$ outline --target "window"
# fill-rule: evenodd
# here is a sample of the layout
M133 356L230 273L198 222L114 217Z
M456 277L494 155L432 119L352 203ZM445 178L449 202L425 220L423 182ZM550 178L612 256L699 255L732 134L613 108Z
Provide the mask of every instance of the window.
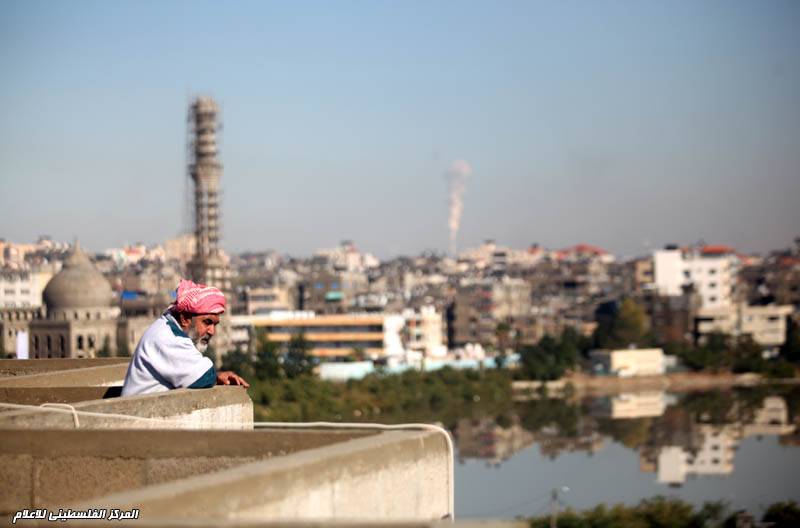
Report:
M50 335L49 334L46 338L46 349L48 353L51 352L52 348L52 339Z
M60 337L59 335L59 350L60 352L64 352L65 350L65 338L62 334Z
M33 340L34 344L34 351L37 352L39 351L39 338L38 336L34 336Z
M709 298L709 302L714 303L717 301L717 297L716 296L712 296L710 297Z
M715 282L710 282L708 285L708 287L712 289L717 287L717 283Z
M88 336L88 348L90 349L94 349L95 347L95 339L93 335L89 335L91 336Z
M709 275L715 275L717 271L715 268L711 268L710 270L709 268Z
M84 341L83 336L79 335L78 337L77 335L77 349L79 350L83 350L84 348Z

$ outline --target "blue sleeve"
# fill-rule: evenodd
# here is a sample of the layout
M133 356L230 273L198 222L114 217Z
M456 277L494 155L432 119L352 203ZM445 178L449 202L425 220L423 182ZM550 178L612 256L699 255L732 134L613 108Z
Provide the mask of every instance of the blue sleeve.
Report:
M212 365L203 375L190 385L187 387L191 389L205 388L209 388L213 387L216 383L216 372L214 367Z

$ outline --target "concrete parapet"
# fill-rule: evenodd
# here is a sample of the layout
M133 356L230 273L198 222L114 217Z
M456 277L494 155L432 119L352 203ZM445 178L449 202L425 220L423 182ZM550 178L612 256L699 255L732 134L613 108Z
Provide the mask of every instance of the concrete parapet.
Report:
M114 431L82 430L61 431L47 430L3 430L0 450L0 513L7 515L23 509L48 508L57 510L70 504L115 492L121 492L217 471L247 463L264 460L373 434L365 431L164 431L118 430Z
M221 471L97 498L74 507L84 509L99 504L109 508L140 509L142 519L196 519L205 523L208 519L275 520L293 521L317 519L340 520L394 520L425 521L438 520L449 513L450 457L446 439L441 434L430 431L384 431L376 434L266 460L249 463ZM254 433L272 435L281 431L258 431Z
M114 357L112 358L92 358L70 359L65 358L43 359L12 359L0 360L0 378L15 376L19 376L49 372L82 368L123 364L127 365L130 361L130 358L122 357Z
M73 408L78 411L77 418L72 412L65 410L21 409L0 413L0 428L53 429L93 428L104 429L112 428L143 429L253 429L253 405L246 391L242 387L217 386L210 389L181 389L152 394L85 401L72 404Z
M79 367L74 367L70 369L56 369L39 371L38 373L0 377L0 387L66 387L107 386L122 385L128 368L128 362L97 366L91 366L87 368ZM35 363L41 361L56 361L54 360L36 360L20 360ZM67 361L88 361L86 360L63 360Z
M0 402L4 402L25 405L40 405L44 403L66 403L70 404L83 401L119 397L121 393L122 386L103 387L50 387L46 388L28 387L0 387ZM0 408L0 413L8 410Z

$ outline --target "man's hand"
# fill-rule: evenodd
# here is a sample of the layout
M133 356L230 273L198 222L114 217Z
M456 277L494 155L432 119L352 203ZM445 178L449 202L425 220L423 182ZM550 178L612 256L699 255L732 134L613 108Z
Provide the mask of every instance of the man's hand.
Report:
M219 385L239 385L247 388L250 386L248 382L238 375L231 371L222 371L217 373L216 382Z

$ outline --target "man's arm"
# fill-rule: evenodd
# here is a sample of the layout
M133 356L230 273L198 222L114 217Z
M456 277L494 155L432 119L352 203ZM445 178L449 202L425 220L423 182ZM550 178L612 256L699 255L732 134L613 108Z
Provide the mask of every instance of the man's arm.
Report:
M215 369L212 365L203 375L190 385L187 388L194 389L209 388L213 387L216 383L217 379L217 374Z
M224 371L216 373L216 380L217 384L222 385L239 385L247 388L250 386L248 382L238 375L231 371Z

